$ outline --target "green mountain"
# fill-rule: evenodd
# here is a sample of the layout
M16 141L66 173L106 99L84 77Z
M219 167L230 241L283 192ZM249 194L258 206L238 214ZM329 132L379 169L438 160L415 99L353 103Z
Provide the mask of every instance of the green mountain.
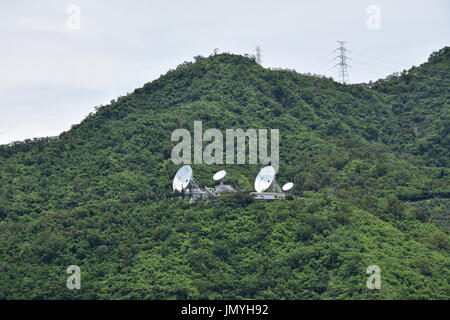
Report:
M431 54L428 63L370 84L344 85L327 78L296 73L290 70L266 69L257 64L252 57L224 54L195 58L195 62L186 62L154 81L97 109L82 122L58 137L30 140L0 147L0 298L9 299L379 299L448 299L450 295L450 240L449 95L450 47ZM170 160L172 148L171 133L179 127L193 132L194 121L203 121L203 129L263 128L280 130L280 166L277 181L294 181L296 199L275 202L255 201L243 192L214 201L201 201L191 204L185 200L170 198L172 178L179 167ZM212 173L226 168L228 181L241 190L250 190L260 165L215 165L197 164L193 166L196 183L212 186ZM66 286L68 265L81 267L82 289L69 291ZM381 270L381 290L371 290L366 287L369 265L377 265Z

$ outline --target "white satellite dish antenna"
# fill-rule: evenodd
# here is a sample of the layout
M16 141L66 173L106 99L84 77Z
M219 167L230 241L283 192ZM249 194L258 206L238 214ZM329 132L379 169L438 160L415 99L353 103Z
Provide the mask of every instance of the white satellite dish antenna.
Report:
M192 168L188 165L185 165L179 169L176 174L173 180L173 190L176 191L181 192L187 188L190 184L192 180L193 172Z
M294 184L291 182L289 182L287 183L282 186L282 190L286 192L287 191L291 190L293 188Z
M221 170L214 174L213 179L213 180L217 181L221 180L225 177L226 173L226 171L225 170Z
M257 192L263 192L269 188L271 186L275 179L275 169L271 166L267 166L263 168L262 168L256 177L254 185Z

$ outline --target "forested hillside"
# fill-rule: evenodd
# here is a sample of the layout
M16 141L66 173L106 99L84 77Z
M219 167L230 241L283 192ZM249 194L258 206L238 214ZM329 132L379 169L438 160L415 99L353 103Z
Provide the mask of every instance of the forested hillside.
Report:
M195 58L195 62L186 62L154 81L97 109L82 122L58 137L26 141L0 147L0 299L92 298L111 299L259 298L270 299L448 299L450 295L450 177L450 110L449 97L450 47L430 55L429 61L420 66L369 84L344 85L327 78L285 70L264 69L252 57L224 54ZM204 129L263 128L280 130L280 168L277 181L294 181L296 200L261 202L241 194L190 204L185 200L170 199L172 178L178 167L169 159L175 143L170 140L173 129L184 128L192 131L195 120L202 121ZM240 190L250 190L260 165L193 165L196 183L213 186L212 173L226 168L228 181ZM82 273L82 290L68 290L66 268L70 265L79 265ZM366 289L368 265L380 265L382 276L382 290Z
M386 127L394 128L389 131L389 138L385 142L391 145L397 150L405 151L421 157L424 164L449 167L450 163L449 144L450 146L450 81L449 72L450 51L448 47L431 54L428 62L397 75L391 76L384 80L380 80L373 84L372 88L387 95L389 103L392 107L392 115L386 123Z

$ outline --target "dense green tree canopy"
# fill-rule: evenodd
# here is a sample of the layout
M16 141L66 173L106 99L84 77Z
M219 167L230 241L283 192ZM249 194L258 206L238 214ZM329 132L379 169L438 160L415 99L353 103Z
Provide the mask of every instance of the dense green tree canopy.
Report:
M341 299L429 299L450 297L450 259L449 215L450 203L450 114L449 95L450 47L430 55L429 61L420 66L369 84L344 85L327 78L285 70L264 69L251 57L223 54L195 58L195 62L187 62L150 83L97 109L82 122L58 137L30 140L0 147L0 298L21 299L25 298L180 299L188 298ZM202 121L204 129L263 128L280 130L280 169L276 180L295 182L294 200L259 202L240 194L213 201L192 203L170 198L172 178L178 167L169 159L175 143L170 139L173 130L184 127L192 132L194 120ZM251 190L259 165L200 165L193 165L196 182L202 185L213 185L212 174L220 169L227 169L227 180L241 190ZM77 264L82 270L82 290L66 289L66 267ZM379 265L382 273L382 290L369 290L366 286L368 265Z

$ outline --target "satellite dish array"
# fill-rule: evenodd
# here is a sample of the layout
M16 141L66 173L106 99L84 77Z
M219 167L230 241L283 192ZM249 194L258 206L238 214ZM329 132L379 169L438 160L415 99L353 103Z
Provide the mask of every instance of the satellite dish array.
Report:
M179 169L173 180L173 191L188 194L194 199L197 198L205 198L218 196L216 193L227 192L235 192L236 190L230 185L223 184L223 181L227 173L224 169L214 174L213 180L221 182L213 188L215 189L206 187L202 189L194 182L192 169L189 165L185 165ZM291 182L285 183L281 189L275 180L276 174L275 169L271 166L266 166L260 170L255 180L254 185L256 192L250 193L255 196L255 199L267 199L265 200L282 199L286 198L284 192L288 192L293 188L294 184Z

